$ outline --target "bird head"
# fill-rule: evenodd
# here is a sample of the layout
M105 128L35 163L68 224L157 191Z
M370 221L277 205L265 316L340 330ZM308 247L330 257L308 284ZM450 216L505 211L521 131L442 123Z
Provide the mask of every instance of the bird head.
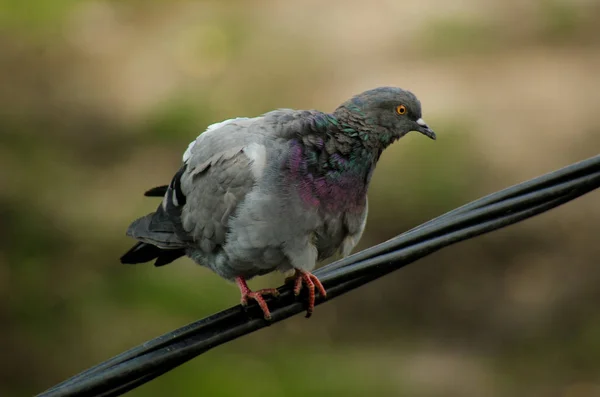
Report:
M398 139L412 131L417 131L434 140L436 139L436 134L423 120L420 102L414 94L409 91L394 87L379 87L362 93L355 96L340 106L335 113L343 114L354 124L358 124L364 129L366 134L377 135L368 138L379 140L386 145Z

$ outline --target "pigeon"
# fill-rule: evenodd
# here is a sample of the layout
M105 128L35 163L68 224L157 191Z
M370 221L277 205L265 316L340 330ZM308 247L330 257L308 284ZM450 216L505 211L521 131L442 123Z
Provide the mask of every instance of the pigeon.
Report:
M306 316L310 317L314 309L316 292L325 298L327 293L318 278L311 273L317 263L338 254L348 256L361 237L366 224L368 209L367 191L376 165L384 149L411 131L417 131L434 140L436 135L423 119L420 102L412 92L397 87L378 87L353 96L330 113L313 110L278 109L255 117L239 117L211 125L192 142L185 151L180 169L176 172L169 185L157 187L146 192L146 196L162 196L162 202L155 211L132 222L125 234L139 242L121 257L121 263L132 264L154 261L155 266L163 266L185 256L237 285L241 293L241 303L244 307L253 299L262 310L265 320L272 317L264 296L278 296L278 290L272 288L253 291L246 285L249 279L275 271L292 274L294 295L298 296L304 286L308 292Z

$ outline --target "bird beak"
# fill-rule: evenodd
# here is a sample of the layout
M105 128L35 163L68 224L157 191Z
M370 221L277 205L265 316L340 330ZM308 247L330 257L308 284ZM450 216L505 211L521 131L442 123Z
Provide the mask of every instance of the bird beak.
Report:
M434 140L436 140L436 135L434 131L428 126L422 118L420 118L416 121L419 126L417 130L418 131L430 138Z

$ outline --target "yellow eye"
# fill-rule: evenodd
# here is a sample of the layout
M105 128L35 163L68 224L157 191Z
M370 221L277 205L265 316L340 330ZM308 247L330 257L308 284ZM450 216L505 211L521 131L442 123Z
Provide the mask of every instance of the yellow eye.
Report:
M396 107L396 113L400 115L404 115L405 114L407 110L405 106L404 105L400 105Z

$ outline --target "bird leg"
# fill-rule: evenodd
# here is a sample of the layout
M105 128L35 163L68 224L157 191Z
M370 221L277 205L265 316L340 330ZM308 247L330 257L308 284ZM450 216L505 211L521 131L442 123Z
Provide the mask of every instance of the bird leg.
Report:
M315 287L319 292L324 299L326 296L326 291L319 279L315 276L309 272L302 270L296 269L294 287L293 291L296 296L300 294L303 284L307 285L308 291L308 304L306 318L309 318L312 314L315 304Z
M276 288L263 289L253 292L248 286L245 279L240 276L235 278L236 283L240 290L241 294L241 305L245 307L248 305L248 299L252 299L255 300L263 312L265 320L271 320L271 315L268 306L263 296L266 295L270 295L275 297L279 296L279 292Z

